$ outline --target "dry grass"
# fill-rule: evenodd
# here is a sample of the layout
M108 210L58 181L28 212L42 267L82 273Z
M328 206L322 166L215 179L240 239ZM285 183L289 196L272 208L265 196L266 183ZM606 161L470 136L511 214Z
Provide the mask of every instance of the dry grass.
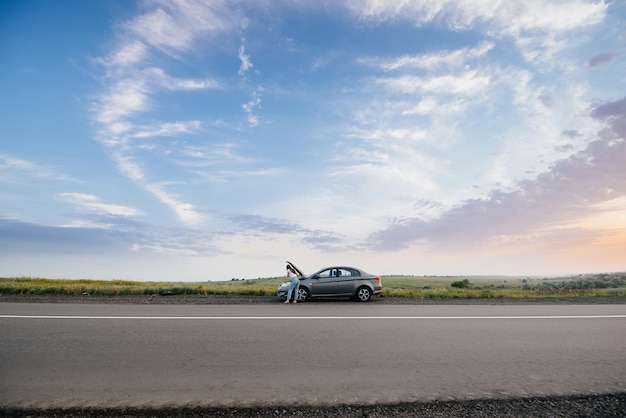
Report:
M465 299L488 298L522 299L527 298L557 298L570 297L574 298L597 297L626 297L626 273L577 276L561 278L481 277L470 276L438 277L431 276L425 277L382 276L383 296L425 299ZM69 295L88 294L113 296L118 295L187 294L196 294L270 296L276 295L277 286L285 280L283 277L219 282L188 283L184 282L145 282L121 280L75 280L19 277L17 278L0 278L0 294L65 294ZM468 285L464 288L455 287L460 282L464 282Z

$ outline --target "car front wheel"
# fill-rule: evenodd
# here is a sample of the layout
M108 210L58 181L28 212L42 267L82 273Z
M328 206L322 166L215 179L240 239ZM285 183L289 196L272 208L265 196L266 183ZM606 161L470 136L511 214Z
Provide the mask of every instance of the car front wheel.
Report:
M366 287L362 287L357 290L356 297L356 299L361 302L366 302L370 300L372 294L370 289Z
M298 301L302 302L308 299L309 298L309 294L307 289L302 287L298 289Z

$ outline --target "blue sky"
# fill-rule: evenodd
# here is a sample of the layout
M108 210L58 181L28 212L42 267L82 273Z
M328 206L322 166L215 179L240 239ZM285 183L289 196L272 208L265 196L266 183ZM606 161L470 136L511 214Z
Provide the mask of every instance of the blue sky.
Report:
M481 0L397 1L126 1L104 0L78 1L6 0L0 3L0 202L0 276L195 281L282 276L287 258L306 271L337 263L354 265L376 274L457 275L553 275L626 270L626 4L615 0L554 0L485 2Z

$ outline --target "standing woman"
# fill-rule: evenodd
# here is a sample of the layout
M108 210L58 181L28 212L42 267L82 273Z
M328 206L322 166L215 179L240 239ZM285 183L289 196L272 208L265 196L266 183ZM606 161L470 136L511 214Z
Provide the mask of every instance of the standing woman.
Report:
M300 286L300 282L294 269L288 264L286 267L288 277L290 277L291 282L288 289L287 300L283 303L290 303L292 299L293 294L293 303L295 304L297 303L299 287Z

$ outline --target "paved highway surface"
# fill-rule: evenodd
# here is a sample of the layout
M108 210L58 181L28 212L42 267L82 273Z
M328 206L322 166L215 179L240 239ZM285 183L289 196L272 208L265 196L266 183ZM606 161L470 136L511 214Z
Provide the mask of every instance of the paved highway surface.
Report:
M387 305L321 302L295 305L105 305L0 303L0 407L43 408L198 406L206 405L237 406L364 404L419 401L615 393L626 393L626 305L428 305Z

